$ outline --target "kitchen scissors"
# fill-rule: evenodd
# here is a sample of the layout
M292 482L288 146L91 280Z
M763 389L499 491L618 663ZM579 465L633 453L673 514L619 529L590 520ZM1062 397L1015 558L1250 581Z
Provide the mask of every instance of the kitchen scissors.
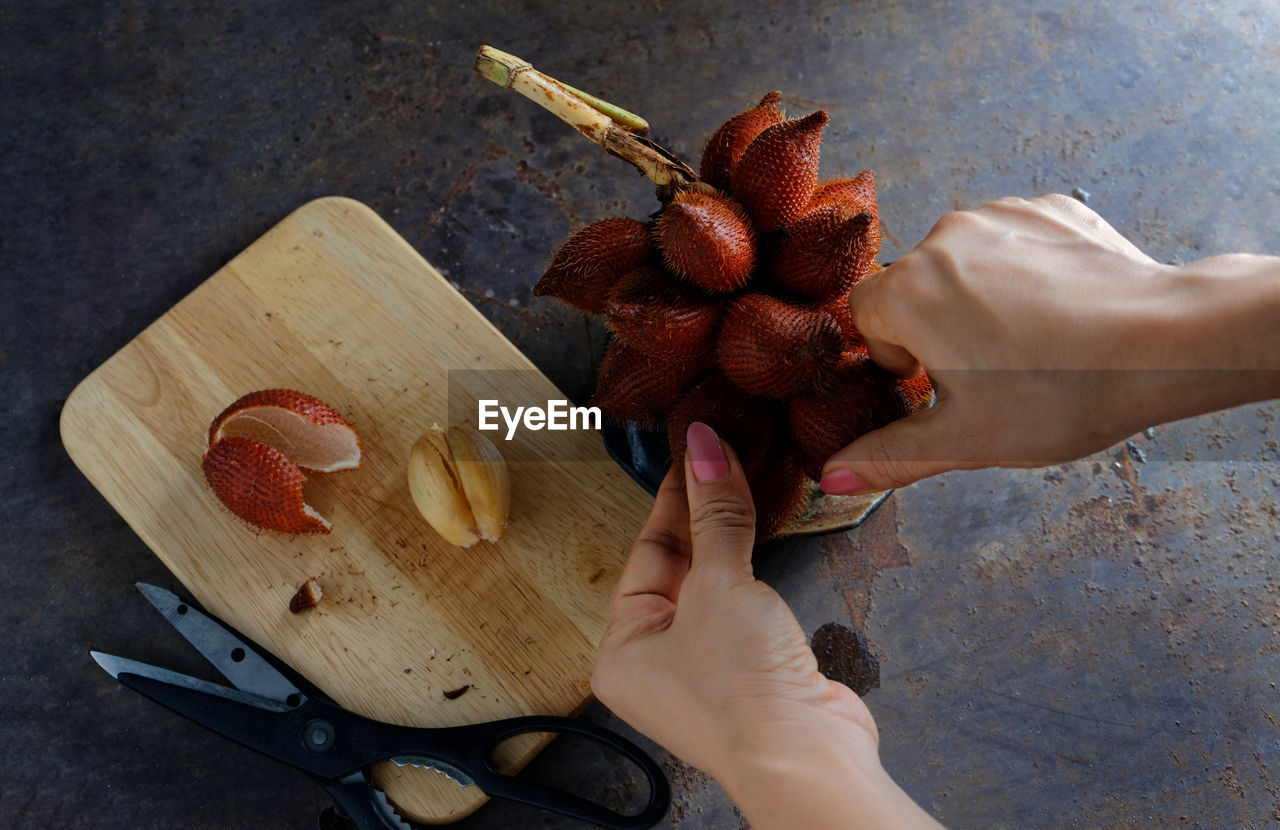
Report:
M142 594L235 688L223 686L144 663L91 650L90 654L100 666L122 683L195 722L245 746L304 771L318 782L360 830L412 830L413 825L397 813L383 791L372 783L368 770L382 760L437 770L464 787L477 786L487 795L558 813L613 830L640 830L654 826L664 817L670 804L670 785L661 768L631 741L605 728L569 718L536 715L454 727L422 728L399 726L366 718L339 707L297 673L285 674L215 619L202 613L176 595L155 585L137 584ZM591 739L625 756L639 767L649 784L647 804L635 815L623 814L576 795L499 772L491 763L491 754L498 745L516 735L538 732L568 733Z

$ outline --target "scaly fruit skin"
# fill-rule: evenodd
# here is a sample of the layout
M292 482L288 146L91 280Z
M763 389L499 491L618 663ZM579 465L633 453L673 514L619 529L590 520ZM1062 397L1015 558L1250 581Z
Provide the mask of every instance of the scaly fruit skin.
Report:
M315 425L339 424L351 427L334 409L318 398L292 389L267 389L249 393L236 400L222 411L212 422L208 432L207 441L210 446L223 438L221 432L225 421L231 416L253 407L273 407L287 410L304 417ZM352 430L357 446L361 446L359 435Z
M809 299L821 301L848 292L851 287L875 268L880 242L877 223L869 212L855 212L844 206L833 206L809 213L786 230L775 247L766 270L767 280L782 290Z
M747 476L756 512L756 539L762 542L773 538L783 531L801 515L809 503L810 489L803 467L800 451L790 443L779 442L772 446L757 470Z
M863 170L855 177L838 177L818 182L807 209L810 212L833 206L844 206L855 212L869 212L878 220L878 209L875 190L875 171Z
M660 423L683 392L713 367L713 358L708 354L692 355L682 361L651 356L629 347L620 341L615 341L610 346L600 367L596 389L590 404L599 407L604 414L619 421L631 420L650 426Z
M731 192L747 209L760 233L768 234L794 222L804 214L813 194L817 180L822 129L829 120L825 112L819 111L803 118L787 120L767 128L750 144L731 172Z
M781 418L784 412L781 402L758 397L744 392L721 373L715 372L683 395L667 417L667 436L673 463L681 464L684 458L687 429L695 420L707 424L737 453L745 472L750 476L759 469L781 426Z
M648 260L652 253L648 225L629 218L619 217L594 223L572 235L556 252L546 272L533 289L535 296L551 296L587 313L603 313L611 291L619 279Z
M330 524L307 510L301 489L306 478L299 468L280 451L263 443L245 437L233 436L216 441L204 454L202 465L206 479L222 503L236 515L257 526L289 533L330 533Z
M717 362L724 374L746 392L765 397L788 399L805 391L820 388L824 374L837 364L843 348L843 337L837 322L823 311L796 305L764 294L746 294L732 305L725 316L718 341Z
M831 382L828 391L795 397L789 402L788 419L791 430L803 454L806 474L815 479L820 478L822 466L830 456L859 437L910 414L910 409L895 376L873 363L865 353L848 352L830 375Z
M845 351L854 351L865 350L865 342L854 322L848 295L842 292L822 302L813 304L813 307L820 309L831 316L837 323L845 339Z
M935 391L927 374L922 370L919 374L899 381L899 387L908 407L912 412L927 408L932 405L935 399Z
M738 202L726 196L690 189L677 194L658 216L655 225L655 234L666 262L670 269L709 293L728 293L740 289L749 281L756 262L756 240L750 217Z
M716 188L725 189L730 186L732 170L752 141L765 129L784 120L784 115L778 106L781 98L781 92L775 91L765 95L757 106L729 119L716 130L708 140L703 151L700 167L700 179Z
M819 181L819 150L827 116L823 111L787 121L779 107L780 93L770 93L756 106L728 120L708 139L701 162L701 180L659 188L664 207L651 221L652 252L637 246L627 268L584 268L577 260L596 255L599 243L577 234L561 249L537 292L576 296L581 309L605 314L616 338L602 364L593 403L611 418L666 428L674 462L683 462L686 427L694 420L706 422L736 451L750 484L757 511L757 538L764 540L782 531L801 514L825 458L863 433L921 406L928 393L927 379L898 380L872 365L848 304L849 289L876 269L881 235L873 171ZM639 222L599 235L611 241L605 250L616 251L619 236L638 237ZM655 268L659 253L666 269Z
M666 420L673 464L683 464L687 428L694 421L700 421L712 427L720 439L731 447L738 456L752 493L756 516L756 539L761 542L771 539L798 517L807 503L809 491L798 451L792 444L785 425L785 406L783 402L748 395L720 373L714 373L686 393L674 407Z
M622 278L615 287L605 310L606 322L619 341L654 357L680 358L709 352L713 349L715 329L722 315L721 305L662 269L654 266L642 266Z

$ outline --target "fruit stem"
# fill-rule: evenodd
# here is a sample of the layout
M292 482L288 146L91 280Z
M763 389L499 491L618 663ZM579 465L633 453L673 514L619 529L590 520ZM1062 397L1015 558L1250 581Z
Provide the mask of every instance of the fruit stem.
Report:
M686 187L697 181L697 175L687 164L643 135L650 126L645 119L619 107L561 82L533 68L527 61L483 44L476 57L475 70L498 85L516 91L547 109L612 154L634 165L662 189Z

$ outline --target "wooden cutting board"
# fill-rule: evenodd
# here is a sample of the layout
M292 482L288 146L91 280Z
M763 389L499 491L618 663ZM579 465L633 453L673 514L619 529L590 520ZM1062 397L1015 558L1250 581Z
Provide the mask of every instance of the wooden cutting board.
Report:
M509 529L500 541L462 550L443 542L416 512L408 491L404 467L414 440L434 422L447 423L450 379L456 395L495 376L512 398L542 401L564 397L502 334L368 207L347 198L325 198L306 204L250 246L76 387L62 411L61 435L74 462L202 605L309 678L341 705L366 716L413 726L445 726L529 714L574 715L590 700L589 679L596 646L605 626L608 596L652 499L607 457L597 432L520 431L513 441L495 440L511 463L512 501ZM249 390L294 387L330 402L361 434L366 458L359 470L312 477L307 500L334 523L329 535L291 536L254 529L225 511L205 483L200 465L208 424L226 405ZM442 823L462 818L483 803L484 795L427 770L382 764L374 776L401 812L421 822ZM296 587L317 576L325 595L319 607L295 616L287 608ZM504 746L499 762L519 769L549 740L530 735L522 744ZM443 692L468 689L452 701Z

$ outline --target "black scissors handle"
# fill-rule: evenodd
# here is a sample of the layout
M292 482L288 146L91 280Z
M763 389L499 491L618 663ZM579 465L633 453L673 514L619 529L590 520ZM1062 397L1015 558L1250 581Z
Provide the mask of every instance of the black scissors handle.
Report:
M429 735L430 756L450 763L471 774L477 786L488 795L551 811L614 830L643 830L654 826L666 815L671 799L670 785L662 769L638 746L622 736L603 727L571 718L535 715L464 726L422 730ZM569 733L593 740L615 751L635 763L647 778L649 791L648 801L641 811L633 815L625 815L565 791L533 783L499 772L492 764L492 753L502 742L527 733Z
M372 786L363 791L363 803L355 804L363 786L355 773L364 775L372 764L386 760L447 768L472 780L486 794L569 816L612 830L645 830L661 821L670 805L670 786L662 769L631 741L603 727L568 718L535 715L464 726L435 728L405 727L369 719L341 708L327 699L302 697L295 709L246 693L219 687L189 678L180 683L122 671L116 679L167 707L250 748L304 770L322 782L339 803L366 815L374 796ZM649 781L648 804L638 813L627 816L565 791L532 783L498 771L492 764L492 752L505 740L526 733L570 733L596 741L636 763ZM388 821L384 814L373 827L384 827ZM192 688L194 682L211 688Z

